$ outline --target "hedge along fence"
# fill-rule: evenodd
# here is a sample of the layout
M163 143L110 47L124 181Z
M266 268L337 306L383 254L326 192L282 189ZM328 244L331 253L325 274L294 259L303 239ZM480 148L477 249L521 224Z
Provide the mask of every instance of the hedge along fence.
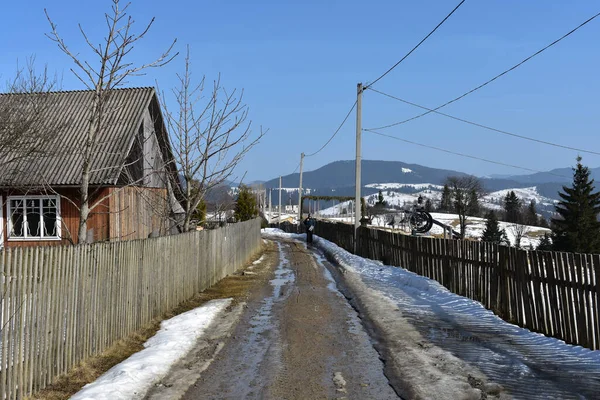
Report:
M0 269L2 273L1 332L0 395L2 399L20 399L45 387L57 377L91 356L101 353L117 340L124 338L162 314L240 268L261 248L260 220L256 219L216 229L150 239L75 246L19 248L7 249L0 253Z
M536 332L595 350L600 349L600 255L529 251L482 242L417 237L375 229L360 228L357 252L359 256L382 261L389 265L399 266L423 276L436 280L452 292L476 300L505 320ZM316 234L337 244L349 252L353 252L354 241L354 227L348 224L319 221L314 229Z

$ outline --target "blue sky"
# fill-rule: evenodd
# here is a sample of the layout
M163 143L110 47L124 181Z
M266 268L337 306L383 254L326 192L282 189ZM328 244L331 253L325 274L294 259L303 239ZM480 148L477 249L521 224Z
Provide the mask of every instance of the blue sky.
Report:
M255 130L261 125L270 132L243 162L239 174L247 173L246 180L267 179L293 172L302 152L313 153L329 138L356 98L356 83L372 81L404 55L454 7L459 1L297 1L133 1L130 11L139 28L153 16L157 19L147 38L138 45L130 57L133 62L151 61L177 37L177 49L182 52L190 44L195 76L213 79L219 73L226 88L243 88ZM599 11L597 1L566 2L562 1L469 0L428 40L403 63L375 85L375 89L433 108L486 81L559 37ZM600 152L600 90L598 45L600 17L543 54L481 90L444 109L446 113L519 134ZM72 64L44 34L50 30L42 9L47 8L69 45L87 57L76 23L80 23L97 42L102 38L103 12L109 9L110 1L31 0L26 3L10 2L3 4L4 21L0 26L0 79L7 80L27 57L35 54L37 62L63 75L63 89L82 89L69 70ZM434 115L430 115L384 132L411 140L539 171L574 165L576 153L507 137ZM363 136L363 158L401 161L441 168L449 168L479 175L527 173L516 169L488 164L378 137L366 132ZM368 91L363 98L363 128L389 124L419 114L419 110ZM355 114L326 149L305 161L305 170L313 170L331 161L355 158ZM176 84L175 74L182 70L183 56L168 65L131 80L128 86L149 86L157 81L163 90ZM584 155L584 163L592 167L600 166L600 156Z

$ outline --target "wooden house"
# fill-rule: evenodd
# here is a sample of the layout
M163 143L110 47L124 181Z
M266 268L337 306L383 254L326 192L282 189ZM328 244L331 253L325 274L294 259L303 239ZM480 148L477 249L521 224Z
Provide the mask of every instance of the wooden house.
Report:
M62 91L44 94L44 106L31 124L32 136L22 131L15 140L29 140L26 147L7 143L15 124L10 117L0 115L0 235L0 246L23 246L77 243L79 222L80 190L86 141L94 96L93 91ZM171 233L176 229L175 216L182 211L172 192L179 183L167 132L156 93L153 88L115 89L108 94L105 108L106 122L98 133L90 160L91 166L89 198L92 209L88 222L87 241L130 240ZM11 109L1 105L9 102L27 108L36 94L0 94L0 114ZM32 137L41 132L51 132L41 139L42 145L31 142ZM15 157L21 150L26 153Z

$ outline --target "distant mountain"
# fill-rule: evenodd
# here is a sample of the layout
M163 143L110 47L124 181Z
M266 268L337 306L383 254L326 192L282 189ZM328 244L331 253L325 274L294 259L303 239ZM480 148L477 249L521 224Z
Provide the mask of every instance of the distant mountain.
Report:
M377 193L380 189L385 188L397 193L412 194L419 192L422 186L431 186L431 190L439 190L434 187L443 184L448 176L465 176L469 174L453 170L431 168L416 164L410 164L397 161L362 160L362 193L364 197ZM548 200L544 200L546 212L552 212L554 208L550 201L559 199L558 193L564 185L570 185L572 178L572 170L568 168L560 168L551 171L526 175L492 175L481 178L485 190L489 193L502 191L508 189L526 189L524 193L533 193ZM334 196L354 196L355 168L354 160L333 162L312 171L305 171L303 175L303 189L309 189L311 195ZM297 189L299 181L299 173L282 176L282 187L286 189L281 201L287 203L296 203L298 196ZM279 177L264 182L264 187L275 189L279 188ZM590 170L598 183L600 180L600 168L594 168ZM600 189L600 182L596 186Z
M513 176L514 175L508 174L492 174L484 176L481 178L498 179L507 179Z
M558 168L547 172L543 172L526 175L519 175L509 176L507 179L523 183L531 184L552 183L558 183L569 184L572 182L573 170L570 168ZM600 167L596 168L590 168L591 177L597 181L600 179Z
M468 174L453 170L439 169L427 167L416 164L409 164L397 161L386 161L362 160L362 175L361 182L363 186L379 183L393 183L416 184L427 183L437 185L442 185L448 176L467 176ZM306 171L303 175L303 187L312 189L319 193L324 192L335 192L343 196L352 194L354 190L355 174L355 162L351 161L336 161L312 171ZM514 187L524 187L529 185L525 182L521 182L511 179L503 179L483 178L482 180L487 190L494 191ZM298 187L299 179L299 173L282 176L282 187L287 188ZM279 188L279 178L267 180L264 184L266 188Z
M396 182L405 183L424 183L441 184L449 175L464 176L468 174L455 171L431 168L415 164L411 164L395 161L385 161L363 160L362 165L362 185L374 183ZM303 186L315 189L333 189L354 186L355 180L355 161L336 161L315 170L303 172ZM299 173L282 177L282 187L298 187ZM264 183L267 188L277 188L279 184L279 178L275 178Z

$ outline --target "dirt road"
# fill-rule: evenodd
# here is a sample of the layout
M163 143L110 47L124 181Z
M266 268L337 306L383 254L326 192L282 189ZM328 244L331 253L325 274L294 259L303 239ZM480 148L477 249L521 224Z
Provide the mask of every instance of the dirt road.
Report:
M258 264L243 273L262 276L249 291L249 297L232 308L212 327L209 337L198 344L197 349L175 368L147 397L151 399L398 399L383 373L384 368L357 316L346 300L336 289L324 259L315 255L304 243L283 239L271 243L268 251Z

